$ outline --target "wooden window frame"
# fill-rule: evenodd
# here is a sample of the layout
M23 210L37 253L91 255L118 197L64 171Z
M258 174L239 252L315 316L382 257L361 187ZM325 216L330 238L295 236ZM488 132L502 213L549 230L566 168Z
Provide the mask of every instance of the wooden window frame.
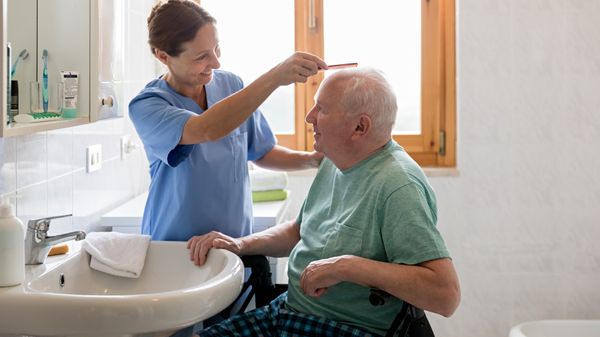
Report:
M447 167L456 167L456 111L455 0L422 0L422 40L421 121L422 133L417 135L394 135L393 138L406 149L409 154L422 166ZM321 57L324 55L324 45L323 20L323 0L295 0L295 49L310 52ZM305 123L305 116L314 104L314 97L324 75L320 73L304 84L295 84L295 134L277 134L279 144L296 149L312 151L314 143L312 125ZM314 13L313 23L316 23L316 29L309 27L309 13Z
M421 102L421 135L392 135L421 166L444 167L456 167L456 57L455 28L455 0L422 0L422 37ZM312 125L305 123L305 116L314 104L314 97L324 77L322 72L302 84L295 84L295 134L277 134L278 144L293 149L312 151L314 142ZM324 55L323 8L323 0L295 0L295 49L310 52L321 57ZM309 16L312 12L316 28L309 27Z

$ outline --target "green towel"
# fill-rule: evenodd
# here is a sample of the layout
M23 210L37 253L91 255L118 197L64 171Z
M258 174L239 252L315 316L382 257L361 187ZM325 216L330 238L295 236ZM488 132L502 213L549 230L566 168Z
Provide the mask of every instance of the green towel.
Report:
M285 200L287 197L287 190L269 190L265 191L253 191L252 194L252 198L253 202L261 202L274 201Z

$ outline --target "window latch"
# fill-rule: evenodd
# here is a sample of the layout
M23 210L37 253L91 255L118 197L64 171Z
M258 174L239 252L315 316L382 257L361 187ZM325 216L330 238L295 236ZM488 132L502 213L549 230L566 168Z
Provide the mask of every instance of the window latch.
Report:
M440 130L439 139L439 148L438 152L440 156L445 156L446 154L446 134L445 130Z

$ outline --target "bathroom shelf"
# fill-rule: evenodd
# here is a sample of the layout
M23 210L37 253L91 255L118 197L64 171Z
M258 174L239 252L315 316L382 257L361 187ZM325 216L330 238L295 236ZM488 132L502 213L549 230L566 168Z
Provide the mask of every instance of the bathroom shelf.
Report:
M8 137L25 135L38 132L58 129L71 127L90 123L88 117L81 117L79 118L49 121L36 123L13 123L5 127L3 136Z

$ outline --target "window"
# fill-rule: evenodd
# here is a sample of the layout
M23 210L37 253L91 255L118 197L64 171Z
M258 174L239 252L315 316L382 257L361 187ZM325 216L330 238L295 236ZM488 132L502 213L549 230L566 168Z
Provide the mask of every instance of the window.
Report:
M399 109L393 136L422 166L455 166L455 81L454 0L391 1L387 0L373 0L368 2L357 0L287 0L239 1L201 0L201 4L217 19L222 53L222 68L237 73L247 83L296 50L307 51L320 56L330 64L337 63L358 62L360 66L372 66L386 73L397 94ZM279 89L260 107L276 134L280 144L294 149L313 150L312 126L305 123L304 118L314 103L314 95L325 74L321 73L305 84L298 84Z

